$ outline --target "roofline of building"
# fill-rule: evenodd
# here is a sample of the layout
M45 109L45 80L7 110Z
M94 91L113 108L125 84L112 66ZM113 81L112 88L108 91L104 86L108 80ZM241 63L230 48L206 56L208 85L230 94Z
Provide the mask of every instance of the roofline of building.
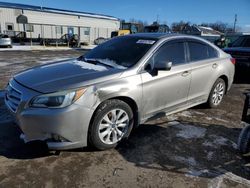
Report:
M76 11L61 9L52 8L39 6L30 5L13 3L5 2L0 2L0 7L5 8L11 8L16 9L29 10L34 11L51 13L60 14L77 16L94 18L105 19L110 20L119 21L119 19L115 17L107 15L101 14L97 14L93 13Z

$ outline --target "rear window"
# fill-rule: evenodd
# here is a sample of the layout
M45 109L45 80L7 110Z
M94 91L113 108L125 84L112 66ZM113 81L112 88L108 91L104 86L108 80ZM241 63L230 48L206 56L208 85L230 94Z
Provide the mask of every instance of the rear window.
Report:
M240 36L238 39L233 42L232 47L250 47L250 36Z
M190 61L198 61L207 59L216 58L218 57L218 53L215 49L210 46L209 45L197 42L188 42L189 49L190 55Z
M243 47L250 47L250 37L246 39Z

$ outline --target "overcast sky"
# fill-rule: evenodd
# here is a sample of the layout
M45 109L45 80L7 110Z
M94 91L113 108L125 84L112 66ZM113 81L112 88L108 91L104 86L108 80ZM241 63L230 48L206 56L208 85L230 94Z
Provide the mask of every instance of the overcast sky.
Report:
M250 0L179 0L128 0L124 1L114 0L0 0L0 1L5 2L19 3L56 8L89 12L106 14L117 17L121 19L129 20L132 18L148 22L149 24L156 20L158 14L159 21L168 23L170 25L174 22L183 20L184 21L189 21L193 23L199 24L203 22L212 22L221 21L233 25L235 13L238 15L238 26L244 31L250 31Z

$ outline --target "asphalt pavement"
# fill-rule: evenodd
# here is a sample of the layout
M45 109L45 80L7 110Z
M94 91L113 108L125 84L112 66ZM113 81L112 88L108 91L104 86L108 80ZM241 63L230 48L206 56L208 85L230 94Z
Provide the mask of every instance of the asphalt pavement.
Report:
M244 101L244 92L250 89L250 82L238 80L226 96L221 106L215 109L208 109L203 105L175 114L145 123L133 132L130 138L122 143L117 148L106 151L96 151L91 148L82 148L75 150L56 152L48 151L45 144L41 142L26 145L18 138L21 132L6 109L4 104L0 102L0 187L119 187L217 187L250 187L249 158L241 155L237 149L237 139L242 128L241 117ZM64 59L77 57L87 51L66 50L62 51L21 51L0 52L0 89L4 89L10 77L17 72L26 68L60 59Z

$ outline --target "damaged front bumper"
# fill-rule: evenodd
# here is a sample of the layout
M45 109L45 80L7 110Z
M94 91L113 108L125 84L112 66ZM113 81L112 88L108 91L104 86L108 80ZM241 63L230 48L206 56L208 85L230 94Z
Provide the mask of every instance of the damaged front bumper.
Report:
M40 93L29 89L12 80L7 90L5 98L5 103L9 110L11 112L20 128L23 133L19 136L25 142L38 141L36 140L45 141L47 144L49 149L53 150L57 150L72 149L87 146L87 136L89 124L93 113L93 110L83 106L79 103L75 103L70 106L63 108L58 109L40 108L33 108L27 107L27 103L35 96L40 95ZM15 105L16 101L11 101L12 99L11 93L16 96L16 100L19 96L20 100L19 103L16 108Z

